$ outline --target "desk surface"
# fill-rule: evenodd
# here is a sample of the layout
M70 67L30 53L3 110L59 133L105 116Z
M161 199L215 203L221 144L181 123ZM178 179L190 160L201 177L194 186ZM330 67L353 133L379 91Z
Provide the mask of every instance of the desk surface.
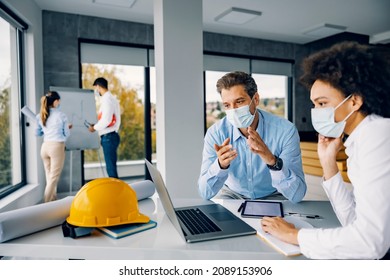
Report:
M163 209L157 196L140 201L139 206L141 212L147 215L158 223L156 228L119 239L113 239L95 230L89 236L76 239L64 238L60 226L52 228L0 244L0 256L9 256L42 259L111 259L115 260L122 259L216 259L266 259L270 260L277 259L305 259L302 255L288 258L276 251L256 235L245 236L188 244L181 237L170 222ZM285 212L295 212L317 214L324 218L316 220L302 218L316 227L335 227L340 225L328 201L306 201L296 204L287 201L283 201ZM237 210L242 201L236 200L215 200L238 216ZM174 201L175 207L212 203L207 201L182 199Z

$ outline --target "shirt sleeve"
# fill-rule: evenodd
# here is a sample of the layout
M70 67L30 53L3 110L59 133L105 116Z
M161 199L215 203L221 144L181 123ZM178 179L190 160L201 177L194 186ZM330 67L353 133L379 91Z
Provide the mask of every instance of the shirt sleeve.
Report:
M67 138L70 136L70 132L68 119L66 115L66 114L63 113L62 115L63 131L63 135L66 139Z
M210 199L215 196L218 192L223 186L228 177L228 169L221 169L218 162L218 158L216 152L214 148L214 144L218 142L211 136L210 129L209 129L206 134L204 142L204 146L202 159L201 172L198 182L199 193L203 199Z
M101 117L99 121L94 125L94 129L97 131L99 131L108 127L108 125L112 122L112 118L115 112L114 108L111 104L110 100L107 99L102 102L100 110L101 114Z
M305 181L302 167L302 163L300 146L300 142L298 133L295 127L292 127L289 132L288 136L282 145L281 152L278 156L283 160L283 165L282 170L278 171L270 170L272 181L272 185L289 200L295 203L300 202L303 198L305 196L307 187Z
M39 115L37 115L36 118L36 124L35 135L38 136L43 136L44 132L43 134L43 129L40 123L39 119Z
M350 223L356 218L355 211L355 201L354 196L352 191L347 189L344 182L340 172L339 172L331 178L327 180L322 182L323 187L326 193L329 198L336 215L341 224L344 226Z

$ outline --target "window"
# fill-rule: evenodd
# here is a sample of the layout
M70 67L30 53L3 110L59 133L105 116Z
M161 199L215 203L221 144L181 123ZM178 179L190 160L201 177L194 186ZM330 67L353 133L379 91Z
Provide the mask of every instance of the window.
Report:
M288 105L291 100L288 100L289 92L289 78L292 74L291 63L256 60L241 58L237 58L221 56L204 55L205 79L205 97L206 103L205 108L206 122L205 126L206 130L217 121L226 115L223 108L220 94L216 90L216 82L225 74L232 71L243 71L251 74L256 82L260 96L260 103L258 108L272 113L281 117L288 118L289 114Z
M0 47L0 139L0 198L8 194L24 184L25 180L25 166L22 157L24 156L23 147L23 136L20 115L20 109L22 105L22 64L21 62L23 31L21 30L27 27L18 23L7 11L6 7L0 4L0 34L1 38Z
M156 142L155 97L156 93L155 88L155 71L154 67L148 67L148 49L85 43L81 43L81 49L82 71L82 88L87 89L93 89L93 82L98 77L103 77L108 80L109 90L118 98L121 108L121 116L122 120L119 132L121 142L118 151L118 173L121 178L127 178L142 177L145 175L144 158L156 159ZM101 149L97 150L88 150L84 151L84 180L90 180L99 177L106 176L104 157ZM149 109L150 125L145 125L146 116L144 111ZM96 98L97 110L99 107L100 98Z
M287 118L287 111L288 81L288 77L279 75L257 74L252 74L252 76L256 82L258 88L258 92L260 96L260 101L259 108L284 118Z
M206 130L213 124L217 121L221 119L226 115L223 108L222 101L220 94L216 91L216 84L219 78L220 78L228 72L212 71L206 71L205 75L206 105Z

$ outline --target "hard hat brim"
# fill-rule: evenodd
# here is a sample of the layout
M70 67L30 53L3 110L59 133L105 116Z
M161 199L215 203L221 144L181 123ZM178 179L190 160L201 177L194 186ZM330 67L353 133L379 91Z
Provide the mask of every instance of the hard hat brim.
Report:
M151 219L147 216L141 213L140 212L136 219L129 221L125 221L113 224L105 223L96 224L92 225L87 225L86 223L74 221L71 220L70 217L66 218L66 221L70 224L74 226L85 227L105 227L110 226L127 224L142 223L148 223L150 220Z

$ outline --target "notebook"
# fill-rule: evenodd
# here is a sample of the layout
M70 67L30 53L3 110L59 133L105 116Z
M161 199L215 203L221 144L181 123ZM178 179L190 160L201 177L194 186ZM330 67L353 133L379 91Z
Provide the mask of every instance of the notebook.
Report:
M97 228L98 230L107 235L113 238L117 239L130 235L150 229L156 227L157 223L155 221L151 220L147 223L143 223L127 224L114 226Z
M275 249L286 256L296 256L301 254L300 246L296 245L290 244L280 240L277 238L263 231L260 224L261 219L247 219L248 224L252 225L257 231L258 235ZM294 224L296 228L314 228L311 224L299 218L290 216L283 218L288 222Z
M174 208L170 196L160 173L149 161L144 159L155 186L164 209L168 217L176 229L185 241L189 243L233 237L256 234L256 230L222 206L218 204L213 204L199 205L186 207Z

